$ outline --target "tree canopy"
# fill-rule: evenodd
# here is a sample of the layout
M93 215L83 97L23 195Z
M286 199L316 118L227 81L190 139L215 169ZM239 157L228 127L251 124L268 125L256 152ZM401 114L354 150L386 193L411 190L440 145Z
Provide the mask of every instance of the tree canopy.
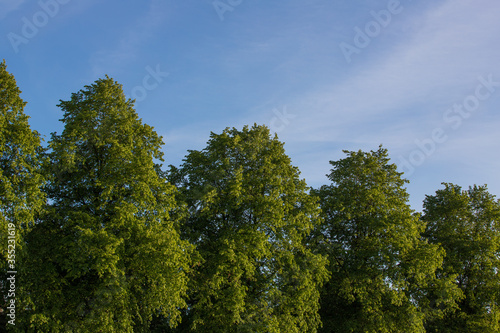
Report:
M500 278L499 274L500 264L500 201L488 192L486 186L473 186L466 190L455 184L444 183L444 189L437 190L435 195L427 195L424 204L424 214L422 218L428 224L425 234L431 243L441 245L446 251L446 256L441 273L442 277L453 276L455 283L463 293L465 297L458 302L458 309L444 318L432 323L431 328L437 332L500 332Z
M21 92L16 83L14 76L7 71L5 61L0 64L0 152L0 215L2 244L7 244L7 223L15 223L18 248L22 245L19 239L29 228L33 223L36 213L42 207L45 198L41 188L44 182L44 178L41 171L42 153L41 140L39 134L31 129L28 123L29 118L24 112L25 103L20 96ZM2 262L5 262L6 247L2 246L1 250Z
M473 186L466 190L448 182L433 195L426 196L422 215L411 209L405 187L408 182L381 145L376 151L344 151L347 156L332 163L327 184L311 190L287 154L283 143L263 124L229 129L211 134L204 150L189 150L181 165L163 169L162 139L151 126L143 123L134 109L134 101L124 97L122 86L107 75L61 101L63 132L53 133L45 148L39 134L30 128L20 89L3 61L0 65L0 245L0 331L29 332L338 332L500 332L500 201L483 186Z
M315 192L320 198L325 222L319 229L317 242L319 251L328 255L332 277L323 290L321 298L321 314L325 332L424 332L424 323L431 310L427 305L426 293L438 284L435 272L441 265L445 252L437 245L430 244L421 238L425 225L408 205L408 194L403 186L407 182L396 169L396 165L389 163L388 151L380 146L377 151L343 151L348 156L337 161L330 162L333 168L328 177L333 184L323 186ZM444 298L437 301L441 304L450 303L449 299ZM448 294L455 294L450 290Z
M29 285L34 292L29 295L31 310L26 313L26 323L41 330L54 331L74 331L139 332L147 329L153 316L164 315L173 327L179 321L180 309L186 306L183 296L186 292L190 253L190 245L180 239L178 222L172 218L178 208L174 196L176 190L157 171L153 159L162 160L161 139L150 126L143 124L134 110L132 101L125 99L121 85L106 77L72 95L70 100L58 104L64 112L63 122L65 126L62 134L53 134L50 143L50 178L46 190L49 200L46 214L29 235L30 260Z
M20 96L21 92L13 75L7 71L5 60L0 65L0 245L0 290L1 294L0 303L0 308L5 309L8 301L17 300L16 294L22 286L18 281L18 275L6 273L10 271L17 272L18 267L23 267L24 238L31 228L45 201L45 196L41 189L45 181L41 166L44 160L39 133L30 129L28 122L29 117L23 112L26 104ZM6 312L0 312L2 327L8 319L13 320L16 318L5 318ZM11 284L6 278L14 278L12 285L18 288L11 288ZM17 309L19 309L19 304L15 304Z
M172 169L170 177L177 184L189 210L188 218L184 225L185 237L195 244L200 257L190 288L191 329L201 332L315 332L319 325L318 306L318 288L326 279L325 259L320 255L314 254L308 246L307 238L315 226L320 223L318 203L308 193L308 188L284 151L283 144L276 137L272 138L267 127L255 125L251 128L245 127L241 131L234 128L225 130L220 134L212 134L206 148L201 151L190 151L181 167Z

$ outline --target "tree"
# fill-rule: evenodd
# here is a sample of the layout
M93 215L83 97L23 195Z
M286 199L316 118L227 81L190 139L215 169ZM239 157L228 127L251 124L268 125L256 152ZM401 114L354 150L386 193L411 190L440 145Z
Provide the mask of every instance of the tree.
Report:
M40 188L44 183L44 179L41 169L43 151L39 134L31 129L28 123L29 118L24 112L25 103L20 96L21 92L16 83L14 76L7 71L5 61L0 64L0 221L0 280L1 296L0 300L1 316L1 326L6 325L6 319L18 321L13 317L5 318L6 313L10 312L6 307L5 300L19 300L19 297L13 297L7 277L14 278L14 283L19 277L15 274L7 274L8 271L17 271L17 267L21 267L24 237L32 225L36 216L40 211L46 199ZM16 287L18 293L23 286L17 281ZM17 312L20 304L16 304Z
M441 274L443 277L454 276L456 285L460 288L465 296L458 304L459 308L444 318L433 322L431 326L432 331L438 332L500 332L500 201L488 192L487 186L473 186L466 190L462 190L460 186L448 183L442 183L446 187L437 191L435 195L427 195L424 202L424 214L422 218L427 224L426 236L432 244L440 244L444 247L446 254Z
M406 181L396 169L396 165L389 163L387 150L380 146L377 151L365 152L344 151L348 157L330 162L333 168L328 176L332 184L323 186L315 192L319 197L325 223L318 228L316 240L318 251L328 256L332 277L322 290L320 314L324 325L324 332L423 332L426 318L439 315L444 309L431 310L426 295L434 290L446 291L455 298L458 294L447 288L446 281L437 281L435 271L441 264L444 253L437 245L429 244L420 237L426 226L408 205L408 195L404 187ZM452 303L447 296L437 300L440 306Z
M55 332L139 332L147 330L152 317L163 315L173 327L179 322L180 308L186 306L184 296L186 292L191 246L180 239L177 222L174 217L178 208L175 198L175 188L162 177L153 159L162 161L161 139L151 127L141 122L133 108L133 101L125 99L121 85L106 77L72 95L70 101L61 101L59 105L64 112L63 122L65 126L62 134L53 133L50 143L50 179L46 189L50 204L45 215L32 231L28 239L30 260L29 268L31 295L30 311L25 314L25 321L33 329Z
M247 125L240 131L234 128L225 130L220 134L211 134L207 147L201 151L190 151L179 169L172 167L170 177L178 186L189 211L189 216L183 227L184 236L196 245L199 256L190 289L190 306L186 317L191 330L201 332L315 332L320 323L318 313L319 286L326 280L325 259L308 248L307 237L320 220L318 203L310 196L305 182L299 179L299 170L294 167L277 137L272 138L267 127L254 125L251 129Z

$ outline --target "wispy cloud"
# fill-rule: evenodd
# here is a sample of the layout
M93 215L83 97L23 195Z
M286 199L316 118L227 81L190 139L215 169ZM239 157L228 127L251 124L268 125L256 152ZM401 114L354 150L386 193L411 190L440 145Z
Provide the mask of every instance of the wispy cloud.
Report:
M500 46L493 41L493 36L500 35L500 22L497 15L500 9L500 3L488 2L488 6L465 1L449 1L440 7L423 14L417 21L426 22L413 34L400 41L396 47L387 50L384 58L376 63L354 67L350 78L315 91L311 91L292 102L294 109L304 110L295 130L300 133L300 140L334 140L340 135L346 135L365 121L380 117L389 117L401 112L417 112L428 115L434 112L445 112L441 107L446 107L457 98L463 98L463 94L476 85L477 76L493 73L500 75L497 64L500 56ZM440 107L429 110L414 110L421 103ZM410 118L408 122L415 121Z
M280 102L287 105L297 117L279 137L287 143L287 150L310 183L316 187L327 180L324 176L330 168L328 161L343 157L341 149L365 150L376 149L379 143L389 148L393 162L398 162L398 156L406 154L415 148L415 140L427 139L436 127L449 125L443 122L443 113L455 103L461 103L465 97L473 92L478 83L478 77L492 74L496 81L500 81L500 69L497 62L500 57L500 45L494 40L500 33L500 22L497 15L500 10L500 3L488 1L473 2L464 0L453 0L429 7L423 12L405 12L405 22L396 21L388 27L396 40L389 44L390 48L381 51L367 48L364 52L379 52L375 60L367 58L349 66L343 78L332 78L331 83L320 86ZM482 105L474 116L467 120L467 124L455 131L447 129L448 140L435 149L439 152L425 163L459 163L464 160L464 151L474 151L475 163L486 158L493 158L498 169L498 156L491 157L489 152L498 150L499 137L496 128L500 127L500 117L490 114L488 120L481 120L486 109L499 104L500 90ZM488 170L489 178L497 176L489 162L481 165ZM476 120L480 123L488 122L491 126L471 126ZM261 109L262 119L270 111ZM421 171L429 172L424 164ZM303 148L307 144L309 151Z
M0 9L1 7L0 16L0 20L5 18L7 15L13 11L17 10L25 1L26 0L0 0Z

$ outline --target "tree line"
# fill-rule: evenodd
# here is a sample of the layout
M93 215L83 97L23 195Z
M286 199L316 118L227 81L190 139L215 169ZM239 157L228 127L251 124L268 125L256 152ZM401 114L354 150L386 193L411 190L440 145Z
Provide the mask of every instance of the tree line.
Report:
M2 329L17 332L438 332L500 332L500 201L483 186L465 188L449 183L424 199L422 214L410 209L404 178L381 145L376 151L344 151L345 157L332 163L327 184L315 189L309 188L286 154L283 143L264 126L257 125L225 129L221 134L212 133L204 150L189 150L181 165L163 168L162 138L138 117L132 100L126 99L121 85L107 76L92 83L58 104L63 113L63 132L53 134L45 147L38 133L30 128L15 77L7 71L5 61L0 66L0 219L1 223L0 270L0 311Z

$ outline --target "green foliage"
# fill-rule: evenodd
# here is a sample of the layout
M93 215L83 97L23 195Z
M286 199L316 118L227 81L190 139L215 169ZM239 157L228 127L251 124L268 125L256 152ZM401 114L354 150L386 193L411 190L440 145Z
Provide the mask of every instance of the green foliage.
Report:
M24 237L32 225L36 216L40 211L45 201L45 197L41 190L44 180L41 170L41 165L43 161L39 133L31 130L28 121L28 117L24 112L25 103L20 96L21 92L17 86L14 76L7 71L5 61L0 64L0 280L0 306L1 326L5 325L5 301L9 291L5 284L7 271L16 271L18 267L22 267ZM17 293L21 286L17 280ZM7 239L9 235L14 238Z
M345 151L347 157L331 163L330 183L311 193L286 154L282 143L263 126L226 129L220 134L212 133L205 150L188 152L182 167L161 171L163 139L137 116L131 100L126 100L120 85L108 77L98 80L59 104L64 113L62 134L53 133L47 149L42 148L39 133L31 130L16 81L6 70L5 60L0 66L0 314L0 332L6 326L7 272L16 269L16 325L8 328L18 332L318 332L500 332L500 202L481 185L464 190L451 183L425 199L423 217L409 209L405 181L382 147L369 153Z
M316 242L320 253L325 253L329 257L332 277L322 291L320 315L324 324L323 332L423 332L425 317L439 314L429 308L426 296L433 288L448 293L438 301L442 305L451 303L448 298L458 296L446 284L439 285L436 280L435 271L441 264L444 253L438 246L429 244L420 237L426 226L408 206L408 195L403 186L406 182L396 170L396 165L390 164L386 149L381 148L368 153L344 151L348 157L331 163L333 167L329 177L333 184L323 186L315 193L320 197L325 223L319 228Z
M2 244L6 244L7 223L15 223L17 231L16 233L19 238L26 232L33 223L36 213L43 205L45 198L40 188L45 183L41 172L42 152L39 135L36 131L32 131L28 123L28 117L23 111L26 104L20 97L21 92L17 86L13 75L7 72L5 61L0 64L0 163L0 215ZM1 246L2 263L5 261L6 248ZM18 240L17 246L19 247L23 244Z
M224 130L222 134L212 134L206 148L201 151L190 151L180 169L172 168L170 176L173 182L178 184L183 199L187 204L189 216L184 226L184 236L196 245L200 258L196 265L190 288L190 310L185 317L194 332L315 332L319 324L318 308L319 286L327 279L326 261L323 257L312 253L306 241L313 228L320 223L318 203L308 194L305 182L299 179L299 170L292 166L289 158L284 151L283 144L276 137L271 138L267 127L255 125L251 128L244 127L242 131L233 128Z
M430 242L436 244L441 244L446 251L446 256L441 273L442 277L455 276L454 282L462 291L465 296L458 304L460 309L440 320L436 320L429 325L429 332L500 332L500 277L498 273L500 268L500 202L492 195L488 193L486 186L475 186L463 191L459 185L444 183L445 188L437 191L435 195L426 197L424 204L424 213L423 220L427 222L426 235Z
M153 159L162 159L161 147L162 140L151 127L142 123L134 110L132 101L125 99L121 86L107 77L72 95L70 101L62 101L59 105L64 112L64 131L59 135L54 133L50 142L50 179L46 189L50 203L46 213L28 237L30 261L27 285L30 289L28 309L24 315L24 327L46 332L146 332L153 316L164 316L170 325L175 326L181 317L179 309L186 306L183 296L186 292L191 247L179 237L178 224L173 217L179 208L175 200L175 188L162 177Z

